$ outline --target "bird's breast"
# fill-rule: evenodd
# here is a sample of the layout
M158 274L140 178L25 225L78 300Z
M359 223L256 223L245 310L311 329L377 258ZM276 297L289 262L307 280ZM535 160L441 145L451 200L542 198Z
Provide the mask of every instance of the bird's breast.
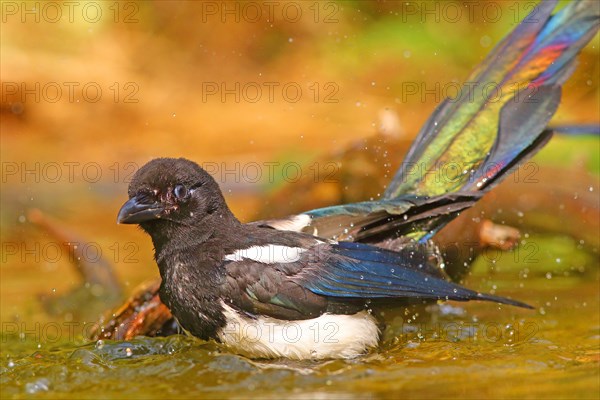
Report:
M222 301L226 322L224 327L217 332L217 336L221 342L235 352L253 358L278 358L282 357L301 360L306 359L351 358L359 356L378 344L379 332L375 318L365 310L352 315L324 314L316 318L304 320L290 321L282 320L264 316L253 318L239 312Z

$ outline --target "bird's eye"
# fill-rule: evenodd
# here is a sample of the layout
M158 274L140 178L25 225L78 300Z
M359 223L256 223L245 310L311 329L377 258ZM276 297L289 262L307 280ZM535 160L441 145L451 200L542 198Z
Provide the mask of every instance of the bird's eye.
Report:
M183 185L177 185L173 190L173 192L176 198L179 199L183 199L187 197L188 193L188 192L187 188Z

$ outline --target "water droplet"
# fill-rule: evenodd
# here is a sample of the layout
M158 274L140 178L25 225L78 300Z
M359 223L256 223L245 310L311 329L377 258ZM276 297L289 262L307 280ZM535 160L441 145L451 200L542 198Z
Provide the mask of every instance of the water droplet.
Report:
M360 279L363 280L364 280L364 276L362 275L360 275Z
M131 357L133 353L131 349L132 348L126 348L126 355L127 357Z
M547 272L546 275L545 275L547 279L552 279L552 274L551 272Z
M32 394L37 393L43 391L48 391L49 389L50 383L48 379L46 378L41 378L34 382L27 383L25 386L25 389L27 393Z
M95 345L95 348L99 350L100 350L104 347L105 343L103 340L98 340Z

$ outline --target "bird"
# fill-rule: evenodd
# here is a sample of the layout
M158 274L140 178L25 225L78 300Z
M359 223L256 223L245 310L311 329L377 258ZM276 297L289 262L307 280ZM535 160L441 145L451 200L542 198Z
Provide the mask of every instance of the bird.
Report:
M430 244L430 239L460 212L468 208L550 140L553 130L544 129L560 103L561 86L573 70L576 55L598 29L599 13L586 2L573 2L552 16L555 2L547 1L536 7L536 18L522 22L488 56L467 81L482 84L497 81L503 95L494 101L476 85L465 86L467 97L442 102L422 128L396 175L379 200L320 208L280 219L241 223L229 209L215 179L195 162L182 158L156 158L137 170L128 188L129 200L120 208L117 223L138 225L151 237L161 278L160 297L186 332L202 339L219 341L236 353L255 358L329 359L357 357L378 346L380 328L372 310L410 303L443 300L484 300L526 308L533 308L523 302L471 290L444 278L442 257ZM438 174L451 164L460 168L446 169L442 180Z
M137 223L152 239L161 278L160 297L187 332L202 339L216 339L242 354L260 358L284 357L301 359L316 358L355 357L378 343L379 328L376 320L366 307L384 306L395 299L439 300L486 300L528 308L527 304L493 295L478 293L446 280L439 272L424 248L405 246L395 251L359 242L340 241L293 230L292 226L275 226L263 223L241 223L229 209L215 179L197 164L184 158L157 158L142 166L134 176L129 189L130 199L122 207L118 216L119 223ZM303 224L306 218L298 218L291 223ZM390 218L391 227L397 224ZM381 223L386 224L387 216Z

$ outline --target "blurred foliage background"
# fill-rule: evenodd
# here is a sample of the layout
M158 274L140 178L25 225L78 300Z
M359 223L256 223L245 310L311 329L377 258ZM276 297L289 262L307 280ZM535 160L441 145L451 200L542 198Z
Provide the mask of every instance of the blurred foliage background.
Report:
M275 180L268 181L265 166L260 180L249 182L239 172L244 163L295 162L303 164L318 156L333 155L380 131L411 140L436 104L467 76L472 69L532 8L534 1L473 2L403 2L399 1L257 2L132 1L116 2L78 1L69 6L59 2L2 2L1 77L2 240L25 245L50 239L27 224L27 211L35 207L59 218L83 235L100 243L104 255L117 264L120 278L129 286L156 274L149 240L138 229L115 226L115 214L126 196L127 182L133 171L151 158L160 156L183 157L217 166L217 172L238 171L218 179L235 213L243 220L248 220L265 204L260 195L280 183L282 171L275 168ZM2 268L2 313L40 312L30 293L64 291L78 279L65 261L48 263L26 255L22 258L4 258ZM562 103L553 123L599 123L599 41L597 36L581 55L579 69L565 86ZM597 169L597 141L558 139L545 158L589 162ZM133 265L124 261L124 243L139 243ZM337 165L336 173L343 173L344 165Z

